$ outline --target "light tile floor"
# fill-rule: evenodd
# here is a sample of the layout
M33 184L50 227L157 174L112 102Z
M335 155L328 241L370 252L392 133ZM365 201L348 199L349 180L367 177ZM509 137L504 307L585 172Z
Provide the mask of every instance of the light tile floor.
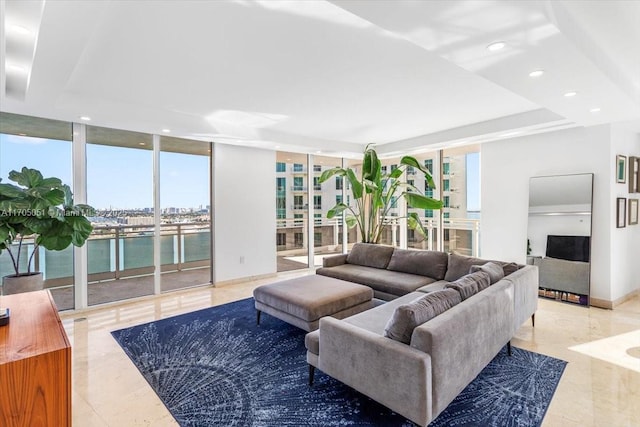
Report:
M640 315L640 298L636 297L612 311L593 308L586 308L540 299L535 328L528 322L523 325L512 342L516 346L563 359L569 362L544 420L543 426L629 426L640 427ZM309 273L306 270L290 273L284 273L272 278L216 288L210 287L192 289L79 312L62 314L63 323L72 345L73 361L73 425L82 427L95 426L177 426L173 418L112 337L111 331L249 297L256 286Z

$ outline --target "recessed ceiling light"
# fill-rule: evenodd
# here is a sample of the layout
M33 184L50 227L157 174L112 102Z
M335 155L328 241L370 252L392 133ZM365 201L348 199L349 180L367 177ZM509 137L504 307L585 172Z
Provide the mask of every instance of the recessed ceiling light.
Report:
M529 76L533 78L539 77L543 75L545 71L541 69L537 70L535 70L529 73Z
M10 26L11 31L23 35L28 35L32 33L32 31L27 28L23 26L14 24Z
M167 128L161 130L163 131L161 132L165 133L169 133L172 131L169 129L165 129Z
M27 136L27 134L23 133L18 133L19 136Z
M501 41L497 41L499 42L495 42L488 45L487 48L490 51L497 51L503 49L506 45L506 43Z
M590 109L590 112L593 113L597 113L601 111L601 108L597 107L595 108Z
M319 154L323 152L319 150L315 152L317 153L315 154Z
M276 145L275 148L278 149L281 147L278 145Z
M567 97L573 97L577 95L577 92L573 91L572 91L565 93L564 96Z
M143 146L147 145L143 142L137 143L141 146Z
M91 119L90 117L86 116L80 116L80 118L79 116L80 120L86 121L90 121Z

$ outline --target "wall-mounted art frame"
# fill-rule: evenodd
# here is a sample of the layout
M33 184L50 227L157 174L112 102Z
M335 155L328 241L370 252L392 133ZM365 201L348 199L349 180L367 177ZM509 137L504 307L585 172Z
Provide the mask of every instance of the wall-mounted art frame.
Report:
M626 163L627 157L623 155L617 155L616 162L616 182L619 183L626 183L626 178L627 168Z
M616 227L618 228L622 228L626 227L626 212L627 214L626 204L627 198L617 198L616 213L617 222Z
M629 193L635 193L640 192L639 185L640 181L639 177L640 171L640 158L631 156L629 158L628 176L629 188Z
M639 203L639 199L629 199L628 208L628 225L637 225L638 223Z

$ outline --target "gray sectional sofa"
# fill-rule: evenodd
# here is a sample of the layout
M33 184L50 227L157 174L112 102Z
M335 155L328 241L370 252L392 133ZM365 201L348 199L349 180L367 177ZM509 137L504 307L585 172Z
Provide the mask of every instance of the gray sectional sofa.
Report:
M327 258L319 274L368 285L373 289L376 297L389 301L364 312L340 320L330 317L321 318L319 329L306 335L307 358L312 376L315 367L424 427L439 415L511 339L515 332L529 316L533 316L537 307L538 269L534 266L524 266L502 263L504 278L492 277L489 287L489 273L482 271L485 265L495 268L496 264L479 259L430 251L407 251L376 245L356 244L349 255ZM392 337L390 331L400 310L419 316L421 308L415 309L429 296L451 294L451 289L459 289L470 285L475 286L474 292L465 295L424 323L418 323L409 333L407 343ZM488 284L480 287L477 277ZM468 275L470 270L482 270Z

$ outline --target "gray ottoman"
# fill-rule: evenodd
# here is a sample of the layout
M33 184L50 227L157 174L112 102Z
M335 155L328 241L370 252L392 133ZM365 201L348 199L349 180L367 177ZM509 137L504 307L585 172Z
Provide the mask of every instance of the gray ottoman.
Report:
M340 319L356 314L374 307L373 296L373 290L366 286L329 277L317 275L311 275L260 286L253 291L257 313L257 323L259 324L261 311L307 331L318 330L320 317L330 316Z

